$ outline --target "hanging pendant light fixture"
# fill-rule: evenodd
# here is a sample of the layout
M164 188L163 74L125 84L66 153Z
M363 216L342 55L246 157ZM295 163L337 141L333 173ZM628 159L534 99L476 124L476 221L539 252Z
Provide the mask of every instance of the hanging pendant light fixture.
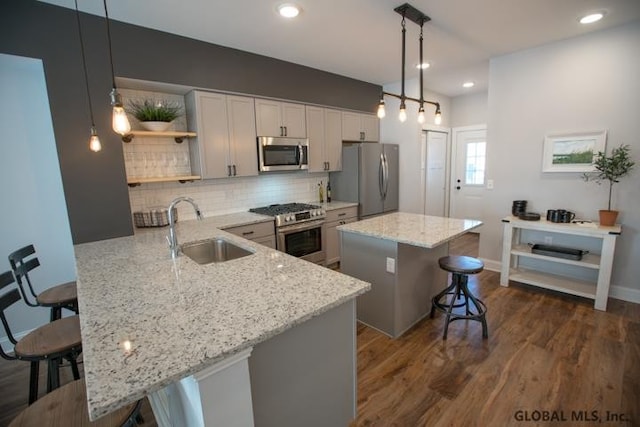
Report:
M383 91L378 106L377 115L380 119L386 116L384 96L389 96L394 97L400 100L399 120L404 123L407 119L406 106L406 101L411 101L419 104L418 117L418 122L422 124L425 120L424 103L435 106L435 117L434 121L437 125L441 124L442 118L439 102L429 101L424 99L423 86L423 71L425 67L420 66L420 98L418 99L406 96L405 91L405 75L406 31L405 25L406 19L408 19L420 26L420 37L419 41L420 59L420 64L423 64L423 25L431 19L426 15L409 4L406 3L393 9L402 16L402 54L401 91L400 95Z
M81 28L80 18L77 0L75 0L75 7L81 52L84 74L84 76L87 94L89 108L91 123L89 146L90 150L96 152L100 151L102 148L95 125L91 99L88 78L88 73L87 69L84 45Z
M127 134L131 131L131 126L123 106L120 94L118 92L116 87L113 60L111 39L109 19L106 0L103 0L104 5L107 30L108 43L110 64L111 68L112 84L112 88L110 95L111 104L113 108L112 113L112 127L115 132L123 136Z

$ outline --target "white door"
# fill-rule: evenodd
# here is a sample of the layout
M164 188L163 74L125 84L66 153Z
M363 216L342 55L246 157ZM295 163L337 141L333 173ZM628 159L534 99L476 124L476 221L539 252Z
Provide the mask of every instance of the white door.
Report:
M425 180L424 215L446 216L447 198L447 147L448 133L437 131L427 131L422 133L425 140Z
M486 182L486 152L487 148L486 133L486 125L470 127L454 128L452 133L453 137L452 171L451 180L450 217L483 220L483 198Z

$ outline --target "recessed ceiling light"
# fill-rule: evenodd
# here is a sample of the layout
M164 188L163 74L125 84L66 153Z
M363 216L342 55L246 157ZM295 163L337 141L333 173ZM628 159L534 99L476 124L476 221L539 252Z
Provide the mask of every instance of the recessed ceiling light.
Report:
M300 11L300 9L297 5L290 3L286 3L278 6L278 11L280 15L286 18L293 18L299 15Z
M419 69L426 69L430 67L430 63L426 62L421 63L423 64L416 64L416 68Z
M604 17L604 13L603 12L599 12L597 13L593 13L582 17L579 21L582 24L588 24L596 22L600 20Z
M475 84L475 83L471 81L466 81L468 82L464 82L463 85L464 88L470 88L474 86Z

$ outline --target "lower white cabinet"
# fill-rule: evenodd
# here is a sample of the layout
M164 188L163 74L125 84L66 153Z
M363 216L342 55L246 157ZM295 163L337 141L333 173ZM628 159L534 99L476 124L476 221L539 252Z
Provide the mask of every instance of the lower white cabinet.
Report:
M330 265L340 261L340 247L339 234L337 230L337 226L357 221L357 206L331 210L327 211L326 221L323 236L326 261L325 260L326 265Z
M274 249L276 249L276 243L274 223L272 220L264 222L228 228L224 228L224 230L230 233L244 238Z

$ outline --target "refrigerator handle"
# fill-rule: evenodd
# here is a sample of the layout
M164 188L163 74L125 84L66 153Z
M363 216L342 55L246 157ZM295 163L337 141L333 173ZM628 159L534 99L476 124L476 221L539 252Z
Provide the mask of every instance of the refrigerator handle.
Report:
M389 178L389 168L387 159L386 154L383 154L384 162L384 200L386 200L387 192L388 194Z
M385 169L384 162L384 154L382 153L380 154L379 169L379 190L381 199L384 200L385 196L384 191Z

